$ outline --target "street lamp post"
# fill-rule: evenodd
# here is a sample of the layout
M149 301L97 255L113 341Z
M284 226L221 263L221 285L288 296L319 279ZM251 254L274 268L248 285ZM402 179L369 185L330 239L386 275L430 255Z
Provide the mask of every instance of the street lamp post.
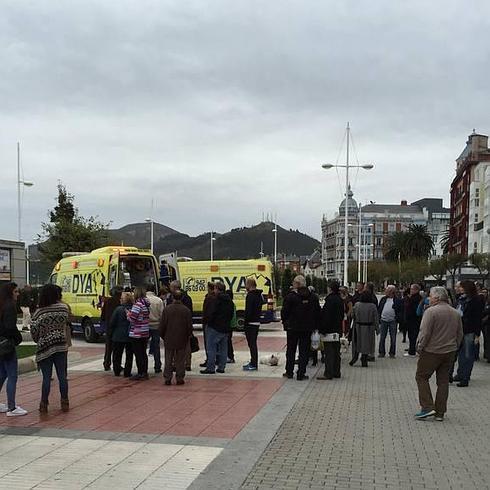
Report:
M214 259L214 246L213 242L217 239L213 236L214 234L214 233L212 230L210 233L210 258L212 262Z
M361 280L361 254L362 232L362 207L360 202L359 205L359 214L358 235L358 268L357 281L360 282Z
M367 240L367 236L369 228L373 227L374 225L375 224L371 223L367 225L367 230L364 234L364 249L363 253L364 257L363 270L363 282L367 284L368 270L368 253L370 257L370 254L371 248L374 246L371 242L368 246Z
M322 169L341 168L346 168L345 191L345 204L344 227L344 267L343 282L346 287L348 283L348 210L349 188L349 168L361 168L367 170L371 170L374 166L373 164L351 165L349 160L350 144L350 126L347 122L346 135L347 146L346 155L346 165L330 164L323 164Z
M278 246L277 237L278 230L277 228L277 224L275 223L272 231L274 234L274 265L276 268L277 260L277 244Z
M150 224L150 249L153 255L154 252L154 222L152 217L148 217L150 218L146 218L145 221L146 222Z
M33 182L27 181L21 178L20 151L20 144L18 141L17 146L17 194L18 216L18 241L21 242L22 240L22 217L21 194L21 186L27 187L31 187L34 185ZM29 283L30 268L29 263L29 250L27 244L26 251L26 282Z

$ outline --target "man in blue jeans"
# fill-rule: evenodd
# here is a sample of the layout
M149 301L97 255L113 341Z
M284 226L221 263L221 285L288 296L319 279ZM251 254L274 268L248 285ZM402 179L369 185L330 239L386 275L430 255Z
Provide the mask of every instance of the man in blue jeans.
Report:
M215 285L215 292L216 298L213 304L206 330L206 341L207 363L206 369L200 371L201 374L205 374L224 373L227 361L228 339L229 332L231 331L231 323L234 312L233 302L230 297L225 291L225 284L218 281ZM219 363L216 369L216 359Z
M397 325L401 318L403 306L402 300L396 297L396 287L393 285L388 285L385 291L385 295L381 300L378 307L378 311L380 319L380 327L379 358L384 358L386 354L385 345L388 331L390 335L390 347L389 354L390 358L394 358L396 354L396 345Z

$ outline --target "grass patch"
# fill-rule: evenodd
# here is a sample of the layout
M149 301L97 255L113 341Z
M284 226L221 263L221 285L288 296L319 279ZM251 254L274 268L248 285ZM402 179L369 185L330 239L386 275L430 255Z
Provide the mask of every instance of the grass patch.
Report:
M37 346L35 345L20 345L16 347L18 360L19 359L20 359L28 357L35 355Z

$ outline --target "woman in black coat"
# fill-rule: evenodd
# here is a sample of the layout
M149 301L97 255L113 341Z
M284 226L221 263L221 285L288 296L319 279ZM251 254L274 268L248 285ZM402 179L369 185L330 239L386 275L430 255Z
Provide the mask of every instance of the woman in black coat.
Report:
M6 380L7 382L7 405L0 403L0 413L5 413L9 416L19 416L26 415L27 411L16 405L15 399L18 374L18 364L15 346L19 345L22 341L22 337L17 327L17 299L19 295L19 290L16 283L11 282L0 286L0 341L11 345L11 350L0 357L0 392Z

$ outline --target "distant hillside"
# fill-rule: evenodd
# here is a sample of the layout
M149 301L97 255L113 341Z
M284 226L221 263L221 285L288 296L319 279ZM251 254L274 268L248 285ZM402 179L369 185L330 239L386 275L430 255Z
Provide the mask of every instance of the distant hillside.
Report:
M126 225L118 229L113 230L109 230L109 241L113 244L119 244L130 245L142 248L149 248L150 242L150 223L135 223ZM160 240L171 235L181 235L180 232L156 222L154 224L154 239L155 243Z
M252 227L236 228L222 235L216 234L214 245L214 258L219 259L259 258L262 242L265 255L272 257L274 252L274 244L273 223L265 222ZM210 234L206 233L195 238L184 235L172 235L154 242L156 255L169 252L177 251L179 256L187 256L197 260L210 259ZM309 255L320 245L319 241L297 230L287 230L278 226L278 253L290 255Z

